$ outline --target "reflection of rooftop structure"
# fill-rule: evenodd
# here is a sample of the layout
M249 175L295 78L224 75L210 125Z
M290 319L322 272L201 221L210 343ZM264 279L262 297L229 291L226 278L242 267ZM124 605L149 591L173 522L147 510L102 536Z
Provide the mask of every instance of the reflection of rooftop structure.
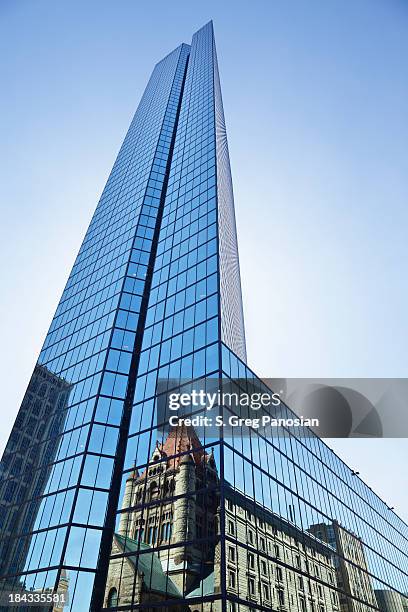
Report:
M144 591L149 592L149 601L156 597L159 602L162 599L181 598L183 595L168 575L164 573L162 564L157 554L152 551L151 547L143 542L127 537L115 534L113 550L126 554L126 564L129 566L128 571L122 569L123 576L122 579L130 578L129 588L134 595L135 601L142 602ZM112 604L112 597L116 589L112 585L109 590L108 599Z

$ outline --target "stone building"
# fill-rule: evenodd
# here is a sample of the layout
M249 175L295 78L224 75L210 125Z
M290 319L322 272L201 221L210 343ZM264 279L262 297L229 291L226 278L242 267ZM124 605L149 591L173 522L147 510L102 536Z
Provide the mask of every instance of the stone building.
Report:
M350 596L342 595L340 599L342 612L369 612L378 607L377 601L368 571L363 542L359 537L340 526L336 520L330 524L322 523L313 525L309 528L310 532L320 539L329 544L336 550L336 577L339 588Z
M221 593L221 558L219 477L213 451L206 453L193 428L182 427L172 429L163 444L157 444L145 469L140 474L135 468L126 480L118 529L114 536L105 597L105 607L151 602L155 610L168 609L161 601L175 601L174 612L216 612L221 609L218 601L194 603L206 596ZM361 539L344 529L336 522L314 524L304 531L291 521L269 510L224 481L225 527L225 562L224 566L229 612L251 612L257 609L278 610L284 612L372 612L379 609L394 612L389 606L390 596L376 598L367 569L367 563ZM408 612L400 603L395 612Z
M26 538L25 543L13 537L22 532L30 533L35 527L38 512L51 470L50 464L55 460L60 440L59 435L63 430L67 413L66 409L71 386L66 380L55 375L45 367L37 364L32 375L13 429L6 446L0 465L0 575L21 571L24 566L31 538ZM40 440L46 440L40 445Z
M237 600L247 600L247 604L231 605L231 611L249 612L258 605L268 609L307 612L335 612L340 610L332 548L290 522L256 503L251 498L227 485L226 490L226 545L227 587L229 595L236 596Z
M143 472L133 471L127 479L122 504L122 510L133 508L121 514L118 531L114 536L112 556L122 554L127 556L112 559L110 563L105 598L105 606L122 605L137 601L158 602L162 600L186 598L197 590L201 592L208 582L208 575L213 574L219 502L217 491L218 475L213 453L205 452L194 430L186 427L180 427L171 431L164 443L156 445L149 464ZM189 605L180 605L176 610L190 610Z
M160 610L160 601L183 600L171 610L216 612L218 602L193 604L193 599L221 592L221 552L219 538L219 520L218 473L213 453L205 452L193 428L180 427L171 431L164 443L156 445L148 465L141 473L134 469L126 481L118 530L114 537L105 597L105 607L150 601ZM225 482L226 584L231 612L248 612L258 606L289 612L340 612L333 547L258 504Z

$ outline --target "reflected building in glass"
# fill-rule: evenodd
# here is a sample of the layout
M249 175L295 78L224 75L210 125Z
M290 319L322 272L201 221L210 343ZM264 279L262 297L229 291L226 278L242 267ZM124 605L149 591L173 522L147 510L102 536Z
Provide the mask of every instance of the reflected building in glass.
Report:
M231 174L213 30L211 22L194 34L191 45L182 44L156 65L114 165L70 275L48 333L1 463L0 514L1 583L5 597L12 590L28 594L61 590L69 595L65 610L151 610L196 611L368 612L372 610L406 610L408 527L315 435L265 435L243 428L228 436L197 433L192 426L177 426L164 431L157 412L163 380L177 389L188 381L226 381L269 392L246 364L245 338Z

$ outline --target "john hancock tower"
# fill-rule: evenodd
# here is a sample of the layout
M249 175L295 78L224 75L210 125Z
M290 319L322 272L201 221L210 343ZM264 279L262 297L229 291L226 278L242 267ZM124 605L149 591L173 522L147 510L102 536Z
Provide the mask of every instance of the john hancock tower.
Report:
M265 437L252 430L228 437L199 435L192 426L177 426L165 433L157 426L158 380L182 382L204 379L249 381L262 390L263 384L247 365L231 172L212 22L194 34L191 45L181 44L155 66L90 224L53 319L1 461L0 512L0 571L3 599L15 592L22 596L65 593L67 604L38 604L36 609L84 611L101 609L194 611L368 612L372 610L406 611L408 527L316 436Z

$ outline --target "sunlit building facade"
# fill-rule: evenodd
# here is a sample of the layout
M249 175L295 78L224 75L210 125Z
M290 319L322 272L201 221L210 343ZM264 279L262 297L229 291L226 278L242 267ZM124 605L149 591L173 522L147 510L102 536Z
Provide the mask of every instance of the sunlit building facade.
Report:
M186 381L225 381L269 391L247 365L232 181L213 29L211 22L194 34L191 45L182 44L156 65L114 165L66 285L36 366L36 374L46 376L54 397L47 405L45 424L29 437L26 425L27 401L23 402L1 464L0 515L0 577L4 596L16 589L27 594L61 589L69 596L64 610L150 610L197 611L368 612L403 601L408 588L408 526L317 437L300 431L283 437L240 428L227 436L195 431L191 426L164 430L157 411L165 380L171 388L186 387Z

